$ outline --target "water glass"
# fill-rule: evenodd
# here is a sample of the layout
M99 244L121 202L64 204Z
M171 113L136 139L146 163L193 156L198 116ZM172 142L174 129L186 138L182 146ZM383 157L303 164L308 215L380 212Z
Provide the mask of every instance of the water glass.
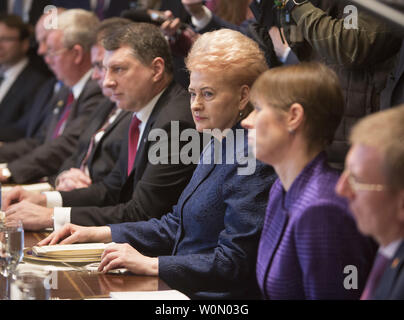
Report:
M0 274L6 277L12 276L23 257L24 241L24 231L22 223L20 221L5 225L0 225Z
M50 287L45 284L47 277L49 277L49 272L43 272L41 273L37 272L17 272L15 279L11 285L10 296L11 300L50 300Z

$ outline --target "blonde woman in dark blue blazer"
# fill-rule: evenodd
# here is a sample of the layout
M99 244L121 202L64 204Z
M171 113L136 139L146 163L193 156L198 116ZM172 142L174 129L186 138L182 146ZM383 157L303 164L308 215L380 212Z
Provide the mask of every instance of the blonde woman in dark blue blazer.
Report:
M111 269L124 267L137 274L158 275L171 287L179 290L193 298L213 298L217 299L254 298L259 297L255 276L255 265L258 242L263 222L269 189L274 179L273 168L246 157L248 153L248 131L241 128L240 122L252 110L249 104L249 90L255 79L267 68L264 56L255 42L236 31L224 29L200 36L186 60L191 79L189 90L191 97L191 109L198 132L217 129L201 155L199 163L190 182L184 190L172 212L158 219L141 222L112 225L96 228L85 228L67 224L61 231L51 235L39 244L83 242L96 241L121 243L109 247L104 252L99 270L105 272ZM249 159L247 166L240 159Z

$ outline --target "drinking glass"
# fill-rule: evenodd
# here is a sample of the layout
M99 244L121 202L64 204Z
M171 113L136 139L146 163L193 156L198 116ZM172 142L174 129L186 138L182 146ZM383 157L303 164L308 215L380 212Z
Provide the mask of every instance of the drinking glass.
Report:
M45 285L45 280L50 276L49 272L44 271L40 272L20 271L16 273L15 279L12 284L10 288L10 296L11 300L50 300L50 288Z
M7 224L0 225L0 273L5 277L13 276L18 265L21 261L23 257L24 241L24 230L21 221L11 223Z

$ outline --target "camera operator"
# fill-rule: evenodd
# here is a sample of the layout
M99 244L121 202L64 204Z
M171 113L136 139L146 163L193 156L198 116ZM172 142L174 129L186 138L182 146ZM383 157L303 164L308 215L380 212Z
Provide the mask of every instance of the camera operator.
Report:
M325 63L337 72L344 92L346 104L344 118L336 134L333 144L328 150L330 161L336 166L342 168L344 159L348 149L347 137L353 124L359 119L368 114L380 110L380 94L385 86L388 73L394 66L394 57L400 48L401 40L396 37L391 27L381 20L366 13L362 10L358 10L356 29L349 24L349 17L344 15L344 9L348 2L337 0L318 0L314 1L292 0L281 1L267 0L261 0L259 4L254 0L254 4L261 10L261 18L268 27L277 26L281 27L284 32L285 40L300 61L318 60Z

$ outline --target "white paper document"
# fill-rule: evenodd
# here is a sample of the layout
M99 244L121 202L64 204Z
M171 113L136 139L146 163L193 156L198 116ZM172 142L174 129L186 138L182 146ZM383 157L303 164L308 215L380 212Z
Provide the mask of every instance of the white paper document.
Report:
M99 243L86 243L82 244L57 245L48 246L44 246L40 247L35 245L32 250L36 256L53 257L80 257L97 256L101 256L106 247L111 244Z

